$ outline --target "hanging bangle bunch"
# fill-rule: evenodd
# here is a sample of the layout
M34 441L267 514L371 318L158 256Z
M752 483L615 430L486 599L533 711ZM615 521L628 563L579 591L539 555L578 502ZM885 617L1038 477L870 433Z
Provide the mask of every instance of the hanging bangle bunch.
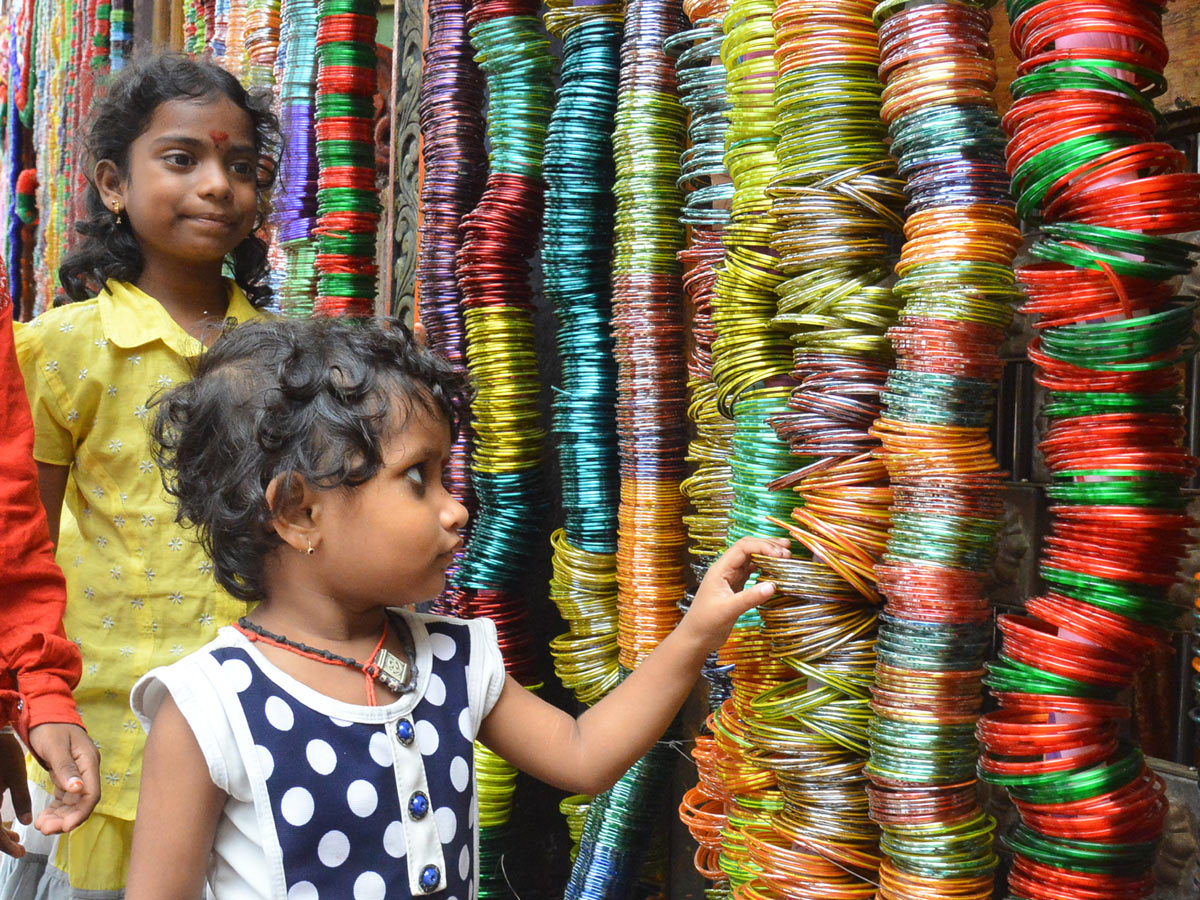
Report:
M594 703L618 683L616 544L619 479L615 417L616 371L611 333L610 269L613 227L613 177L612 136L616 104L622 24L620 6L570 7L554 1L545 17L547 30L563 42L560 85L546 143L544 168L547 185L542 264L544 292L559 319L558 348L563 383L554 398L554 427L558 440L565 527L552 536L553 574L549 593L570 631L550 642L557 676L584 704Z
M200 0L183 0L183 29L184 35L183 52L194 57L203 53L207 45L209 37L208 23L205 17L204 3Z
M110 0L93 0L91 9L93 22L92 27L92 38L88 51L88 65L94 75L103 75L109 71L110 62L111 34L111 16L112 8Z
M277 191L273 203L273 220L276 238L284 253L284 278L277 295L281 310L289 316L304 317L312 314L316 293L316 244L311 233L316 224L318 171L313 123L316 76L315 37L317 30L318 0L288 0L284 10L280 56L285 60L280 82L281 125L284 137Z
M1018 295L1010 265L1021 240L1004 170L1004 140L993 94L996 78L988 37L991 21L986 0L917 4L885 0L875 10L881 61L882 119L888 126L899 174L907 180L905 238L894 291L906 301L898 324L889 331L897 359L883 395L886 410L871 431L880 439L894 494L889 544L875 575L888 603L880 616L868 770L872 816L881 828L880 900L983 900L990 897L997 858L993 849L995 822L980 809L976 794L974 727L982 700L983 659L990 642L990 612L984 585L1002 515L998 469L987 434L1001 363L997 351Z
M462 370L466 365L462 296L455 273L456 256L462 245L461 221L478 203L488 171L484 146L484 78L474 60L467 33L468 0L429 0L425 9L429 37L425 53L418 113L422 139L423 170L420 199L420 238L416 271L419 318L427 331L428 347ZM469 468L472 440L471 422L463 419L443 479L450 493L469 510L470 518L462 536L467 546L477 509ZM463 591L455 585L463 550L447 573L447 589L434 605L437 612L450 615L465 615Z
M902 184L888 155L879 118L878 52L870 2L783 3L773 16L779 77L775 91L778 173L767 188L779 227L771 241L782 274L775 325L789 332L796 347L792 377L801 383L768 422L791 449L792 459L772 485L792 509L772 516L813 558L761 562L780 592L760 609L763 634L771 640L771 656L788 661L792 674L751 701L746 736L756 759L775 771L782 801L768 828L750 832L749 847L761 870L753 889L790 897L872 897L878 864L877 831L868 815L865 773L869 692L874 666L875 613L865 603L878 602L872 569L886 541L890 494L883 465L869 456L878 443L867 433L878 411L891 350L884 336L899 304L886 287L889 232L899 231Z
M462 242L456 258L458 284L464 310L465 358L476 392L472 405L473 442L470 478L479 506L468 546L453 580L463 615L494 619L507 671L523 685L535 686L535 655L522 592L546 506L540 465L543 437L538 406L539 386L527 258L536 246L542 220L542 160L553 96L551 79L554 62L534 4L528 0L477 0L466 15L470 39L488 86L489 173L478 205L462 219ZM506 832L517 771L477 743L475 756L481 809L479 896L493 899L512 895L498 862L508 845ZM486 824L481 814L486 805L490 812Z
M273 82L275 62L280 43L281 15L281 0L248 0L245 22L245 57L243 67L243 83L250 87L270 87Z
M981 777L1008 789L1022 820L1005 838L1016 857L1008 888L1014 900L1139 900L1155 889L1150 868L1167 809L1163 782L1147 768L1139 749L1116 736L1129 708L1116 700L1146 662L1158 659L1179 611L1166 596L1191 545L1181 489L1198 464L1186 451L1181 365L1193 348L1194 303L1175 295L1176 279L1191 270L1198 248L1160 235L1200 229L1200 178L1189 173L1184 155L1153 139L1158 119L1151 101L1167 88L1162 73L1167 58L1158 6L1150 3L1017 0L1008 4L1012 46L1019 59L1013 106L1003 121L1009 135L1008 162L1021 219L1042 229L1031 253L1042 260L1017 271L1029 300L1023 310L1039 317L1028 353L1047 396L1041 449L1050 475L1051 524L1039 567L1049 592L1027 602L1026 614L999 617L1002 645L988 680L1002 708L979 722Z
M376 241L381 209L376 181L374 142L374 97L377 87L375 37L375 0L320 0L316 43L317 81L315 117L316 153L319 167L317 196L316 255L317 286L314 307L315 315L366 318L373 312L377 284Z
M240 80L243 74L243 64L246 46L246 23L247 5L251 0L229 0L226 15L226 25L223 52L216 62Z
M681 157L681 185L686 195L681 222L690 227L688 245L678 256L684 268L683 284L691 336L691 353L688 365L689 417L695 431L686 460L693 469L681 486L693 512L684 517L693 563L699 577L724 548L733 493L729 485L733 423L717 410L717 389L712 377L712 303L717 267L725 257L723 234L734 189L724 166L725 135L728 129L730 104L726 89L726 74L718 56L724 37L721 23L729 3L705 1L684 4L684 10L694 27L669 37L664 48L674 57L682 104L689 110L688 147ZM710 694L718 707L723 698Z
M132 0L112 0L110 12L110 68L114 73L124 67L126 61L129 57L132 45L133 31L133 21Z
M788 379L791 353L786 333L770 324L776 312L775 288L781 280L776 259L767 246L778 227L766 189L777 173L775 121L773 98L776 77L774 36L770 23L775 4L769 0L734 0L724 17L721 56L727 75L727 88L731 107L724 162L734 186L730 220L723 233L726 255L716 274L712 318L716 336L711 346L719 412L731 418L732 405L740 393L757 385Z
M673 67L662 46L665 38L683 29L683 16L677 0L638 0L627 5L614 139L616 213L612 281L613 330L618 371L617 431L621 473L617 562L620 662L627 670L636 667L674 627L679 617L677 607L686 587L681 557L686 540L682 525L684 499L678 488L684 476L686 445L686 366L680 272L676 255L683 246L683 229L677 220L682 198L677 182L685 133L686 112L679 101Z

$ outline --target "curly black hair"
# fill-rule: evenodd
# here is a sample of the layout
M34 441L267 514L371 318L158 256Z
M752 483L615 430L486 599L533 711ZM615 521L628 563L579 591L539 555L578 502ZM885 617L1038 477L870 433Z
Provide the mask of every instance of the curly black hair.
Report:
M161 53L146 57L125 68L112 80L105 95L95 103L85 141L88 181L85 193L85 217L74 226L83 239L65 258L58 271L63 293L69 301L85 300L96 294L110 278L132 282L140 276L145 260L128 222L121 224L104 204L92 175L96 162L110 160L123 178L129 174L129 154L132 143L145 131L154 112L162 103L179 99L203 100L225 96L250 116L260 161L258 171L258 213L253 231L229 255L233 277L254 307L266 306L271 298L267 244L259 234L269 211L269 195L276 176L281 145L280 124L271 110L269 90L247 91L234 76L219 66L173 53Z
M297 476L318 490L351 489L368 481L381 469L383 442L403 428L414 409L448 420L453 438L466 408L466 378L443 359L419 346L400 319L384 319L354 324L332 319L256 321L228 329L199 360L193 379L157 397L152 437L165 488L177 500L177 522L196 528L200 542L213 560L216 580L231 594L248 602L263 599L265 558L282 542L271 526L274 510L286 508ZM267 498L267 487L279 478L273 509Z

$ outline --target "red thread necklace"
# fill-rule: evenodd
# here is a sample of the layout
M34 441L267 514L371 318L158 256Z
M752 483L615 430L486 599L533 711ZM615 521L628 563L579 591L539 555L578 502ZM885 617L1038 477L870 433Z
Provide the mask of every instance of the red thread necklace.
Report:
M409 660L399 658L383 647L388 634L388 620L386 616L382 634L369 658L370 662L363 662L304 644L270 632L242 616L234 626L252 642L262 642L321 663L357 668L363 672L366 684L367 704L376 707L375 682L379 681L396 694L403 694L412 690L416 680L416 667L411 661L412 653L409 647L404 647Z

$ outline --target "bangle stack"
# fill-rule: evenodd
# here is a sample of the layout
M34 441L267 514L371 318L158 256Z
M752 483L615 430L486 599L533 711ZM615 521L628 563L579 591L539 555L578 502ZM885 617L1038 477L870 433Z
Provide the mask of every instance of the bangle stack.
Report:
M1118 739L1118 726L1130 711L1116 699L1146 662L1159 657L1178 612L1166 597L1190 545L1182 488L1198 463L1184 448L1182 364L1191 351L1194 304L1174 294L1173 281L1190 270L1197 247L1161 235L1200 228L1200 178L1187 172L1185 157L1154 138L1158 120L1151 101L1166 89L1160 7L1128 0L1010 0L1011 43L1019 59L1013 106L1003 123L1010 136L1008 161L1021 217L1041 231L1031 253L1042 260L1017 271L1038 331L1028 350L1047 398L1041 450L1050 474L1051 523L1039 571L1049 591L1027 602L1027 616L1000 616L1002 646L988 679L1001 708L979 722L980 777L1008 789L1022 820L1004 839L1016 856L1009 889L1013 900L1138 899L1154 890L1150 868L1167 809L1163 782L1149 771L1138 748Z
M559 88L548 132L544 168L547 185L542 284L559 320L558 344L562 383L554 398L554 429L557 433L565 527L554 534L551 597L570 630L550 642L557 676L583 704L593 704L618 683L616 541L619 486L616 423L616 370L611 333L610 265L613 246L613 166L612 141L618 84L622 20L619 6L572 7L553 1L545 19L548 31L564 43Z
M879 900L989 899L997 857L993 849L995 821L981 811L976 795L974 727L982 701L983 660L990 647L990 612L984 586L1001 520L1000 473L987 436L1001 365L997 350L1018 296L1010 264L1021 242L1004 168L1004 139L993 93L997 77L988 40L990 1L917 3L884 0L876 8L883 88L881 110L908 201L895 292L906 301L898 325L890 331L897 359L883 395L885 411L874 427L893 488L892 527L877 578L887 603L880 617L877 676L872 705L877 717L870 726L871 814L882 830Z

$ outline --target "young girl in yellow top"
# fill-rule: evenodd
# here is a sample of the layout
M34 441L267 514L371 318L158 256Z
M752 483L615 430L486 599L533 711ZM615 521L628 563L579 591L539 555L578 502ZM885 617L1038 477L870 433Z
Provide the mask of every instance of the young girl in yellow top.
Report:
M219 628L245 610L216 585L208 556L176 523L148 443L148 408L154 394L189 379L192 363L228 319L250 320L269 298L266 246L257 234L275 169L279 127L264 98L250 97L234 77L216 66L163 54L123 71L95 111L86 144L92 161L81 242L58 271L64 292L73 302L49 311L16 334L17 350L32 406L40 487L67 584L66 633L82 650L83 675L75 696L85 725L101 752L101 800L90 820L57 840L32 831L22 836L29 853L0 870L3 897L73 897L81 890L94 900L122 896L140 775L144 734L127 706L130 689L141 673L180 658L213 638ZM52 784L35 780L35 810L51 802Z

